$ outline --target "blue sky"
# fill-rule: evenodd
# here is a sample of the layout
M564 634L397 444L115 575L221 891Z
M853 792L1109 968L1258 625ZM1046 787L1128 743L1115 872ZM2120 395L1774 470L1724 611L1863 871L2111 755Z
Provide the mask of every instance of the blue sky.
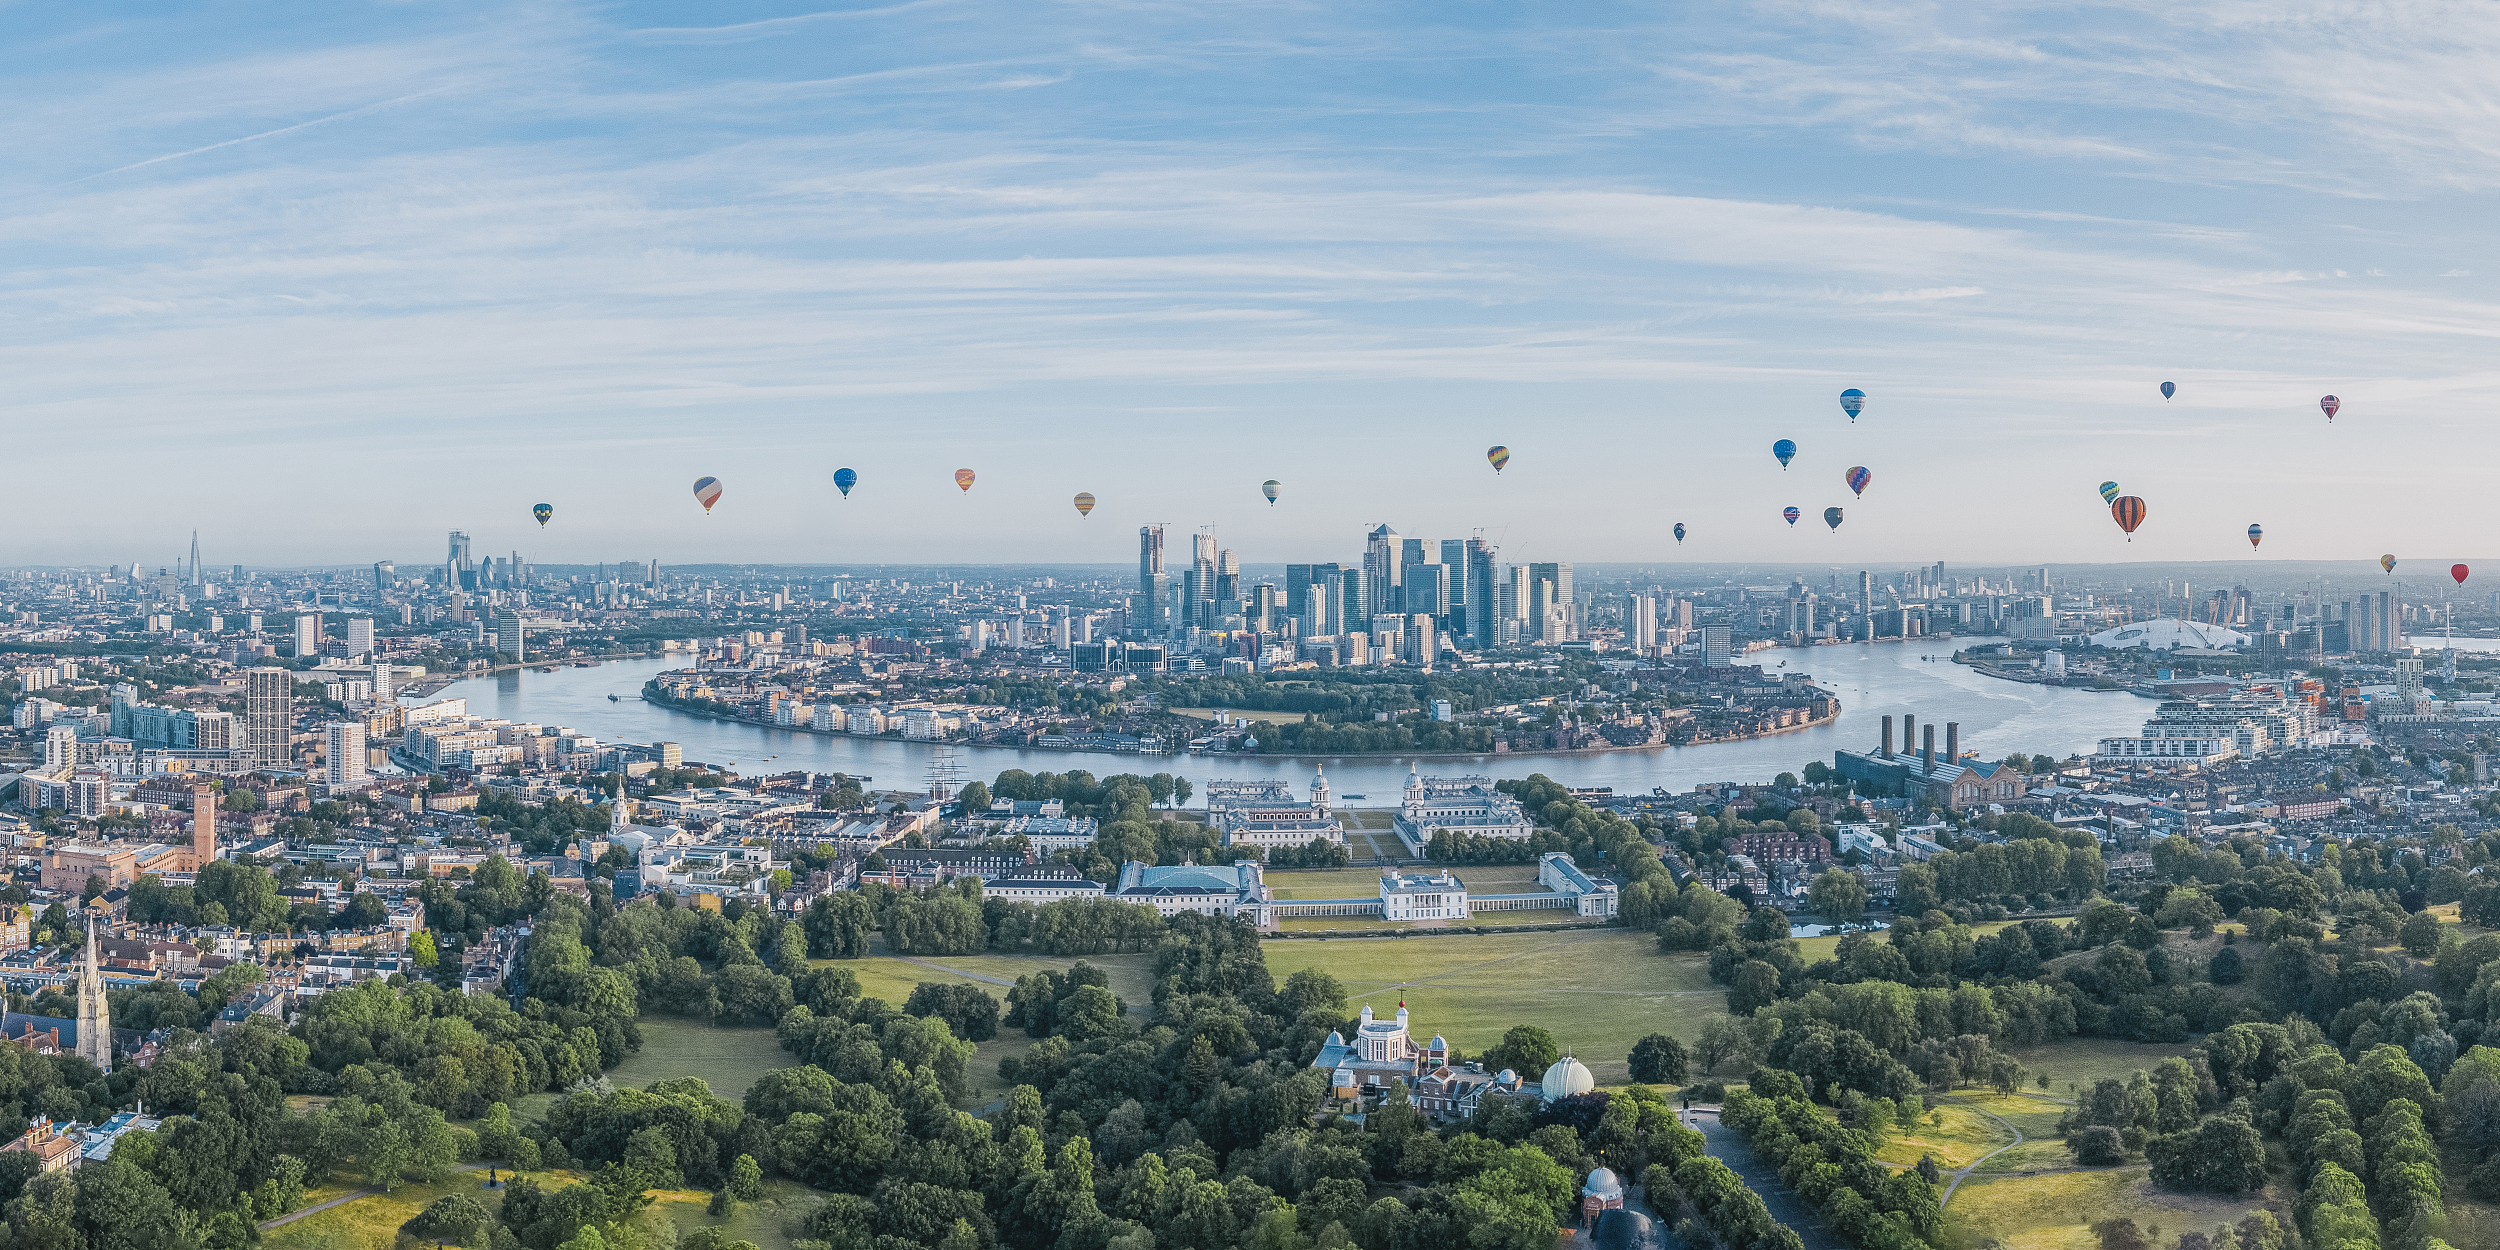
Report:
M2490 198L2500 175L2500 9L2471 4L1701 5L983 4L912 0L845 11L782 3L17 6L8 11L0 249L12 517L0 564L172 560L196 524L214 564L438 560L447 528L548 561L1115 561L1133 558L1137 524L1209 525L1253 562L1345 557L1370 523L1440 538L1483 530L1517 560L1818 560L1840 565L2238 558L2253 520L2282 558L2472 557L2491 525L2495 339ZM2124 544L2093 491L2106 478L2149 501L2151 519ZM688 487L708 473L728 494L706 517ZM1835 403L1847 385L1872 396L1855 427ZM1802 448L1784 475L1767 450L1781 436ZM1863 463L1875 484L1852 500L1841 475ZM841 464L863 479L847 501L829 483Z

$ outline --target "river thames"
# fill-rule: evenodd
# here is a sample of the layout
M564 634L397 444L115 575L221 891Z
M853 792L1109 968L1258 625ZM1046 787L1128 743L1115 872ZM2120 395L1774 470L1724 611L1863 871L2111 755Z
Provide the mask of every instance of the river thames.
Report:
M1805 670L1841 700L1844 709L1833 721L1809 729L1748 741L1571 755L1504 755L1420 760L1424 773L1476 773L1511 779L1541 772L1561 784L1644 793L1661 786L1678 792L1712 781L1766 781L1840 749L1870 749L1880 737L1880 717L1909 714L1938 727L1958 721L1964 748L1994 759L2013 752L2088 753L2102 736L2136 734L2156 704L2133 694L2038 686L1989 678L1950 662L1951 650L1993 640L1964 638L1762 651L1747 657L1772 672ZM589 668L510 672L457 682L435 697L465 697L471 714L576 728L612 742L680 742L687 760L731 766L746 774L802 770L869 776L878 787L919 789L934 748L923 743L802 732L712 720L644 703L638 693L649 676L686 663L674 658L617 661ZM1299 788L1324 761L1335 794L1363 806L1393 806L1412 762L1404 757L1143 756L1127 754L965 747L958 750L965 780L989 780L1002 771L1170 772L1202 783L1207 777L1283 777Z

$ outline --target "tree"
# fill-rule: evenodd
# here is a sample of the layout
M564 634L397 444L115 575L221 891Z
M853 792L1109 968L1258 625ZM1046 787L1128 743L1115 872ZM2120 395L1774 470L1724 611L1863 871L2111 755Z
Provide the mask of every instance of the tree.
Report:
M1509 1029L1498 1044L1483 1057L1484 1066L1489 1071L1513 1070L1525 1081L1536 1081L1560 1058L1561 1052L1558 1042L1548 1030L1534 1025L1518 1025Z
M1761 960L1748 960L1737 968L1727 996L1729 1014L1735 1016L1749 1016L1758 1008L1776 1002L1779 996L1780 974L1776 966Z
M412 957L418 967L430 969L436 966L439 958L437 946L431 931L427 929L419 929L411 936L409 948Z
M402 1225L400 1231L413 1237L443 1243L459 1244L467 1241L492 1222L492 1216L475 1198L466 1194L454 1194L437 1200Z
M1689 1061L1688 1051L1679 1040L1664 1034L1649 1034L1638 1041L1629 1056L1630 1074L1635 1081L1650 1084L1680 1084L1686 1079Z
M1868 893L1857 874L1833 867L1814 878L1809 889L1809 900L1815 912L1830 924L1837 926L1851 923L1863 918L1868 900Z
M966 818L977 818L988 811L993 801L989 787L983 782L976 780L965 784L957 795L960 810Z
M2399 928L2399 939L2405 950L2416 958L2427 959L2438 953L2442 926L2435 914L2425 910L2408 916Z

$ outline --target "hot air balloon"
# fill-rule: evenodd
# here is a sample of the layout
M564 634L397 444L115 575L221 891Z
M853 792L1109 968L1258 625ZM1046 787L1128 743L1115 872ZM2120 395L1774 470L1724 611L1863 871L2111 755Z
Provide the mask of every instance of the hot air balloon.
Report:
M1871 483L1871 475L1865 467L1857 466L1848 470L1844 476L1847 483L1857 495L1862 496L1864 490Z
M723 491L722 485L717 478L706 476L697 480L693 486L693 492L708 514L711 509L721 498Z
M2114 502L2121 490L2118 484L2113 481L2105 481L2098 489L2101 497L2106 505Z
M2453 579L2461 585L2466 581L2470 573L2470 568L2466 565L2461 563L2452 566L2450 571Z
M1080 492L1074 498L1074 506L1081 516L1089 515L1096 503L1096 498L1091 492Z
M833 476L833 481L845 499L859 478L856 472L850 468L844 467L836 470Z
M1843 520L1843 509L1837 506L1832 506L1824 509L1823 518L1829 528L1836 532Z
M2383 554L2379 561L2384 571L2391 574L2397 562L2396 558L2391 554Z
M955 470L954 479L960 490L967 492L971 489L976 476L973 470L966 468Z
M1505 446L1496 445L1487 449L1486 458L1499 474L1511 459L1509 449Z
M1262 484L1262 494L1272 506L1277 500L1280 494L1281 484L1277 479L1269 479Z
M1797 507L1793 506L1784 507L1782 515L1792 528L1800 519L1801 513Z
M1862 410L1866 397L1864 391L1853 387L1843 391L1840 396L1840 404L1853 422Z
M550 520L554 510L550 504L544 503L538 503L532 509L532 514L543 528Z
M1795 443L1788 439L1780 439L1773 444L1772 453L1779 462L1784 470L1795 455L1797 449Z
M1687 532L1684 523L1676 523L1673 527L1673 533L1676 540L1680 545L1684 540Z
M2247 528L2247 536L2254 550L2259 544L2263 535L2262 529L2260 525L2253 523Z
M2323 397L2320 401L2320 406L2331 423L2340 408L2340 401L2337 396L2330 394Z
M2129 537L2130 543L2132 534L2141 524L2147 513L2146 503L2138 496L2123 496L2112 502L2111 511L2114 520Z
M2176 389L2175 382L2165 381L2160 384L2160 390L2165 400L2171 399L2175 393Z

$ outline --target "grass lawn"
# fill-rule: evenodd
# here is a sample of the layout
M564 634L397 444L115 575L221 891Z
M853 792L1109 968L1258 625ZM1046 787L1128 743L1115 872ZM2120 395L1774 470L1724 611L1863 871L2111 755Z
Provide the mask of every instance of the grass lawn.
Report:
M304 1218L265 1233L261 1245L266 1250L388 1250L399 1242L398 1227L435 1200L454 1193L472 1193L492 1211L500 1208L501 1192L483 1189L485 1172L459 1173L439 1185L407 1185L388 1195L374 1194ZM307 1192L306 1207L357 1187L350 1185ZM573 1178L568 1173L552 1172L533 1175L542 1184L553 1188Z
M2188 1044L2143 1044L2105 1038L2071 1037L2040 1047L2011 1051L2026 1069L2027 1081L2044 1072L2051 1078L2050 1096L2071 1099L2069 1084L2085 1089L2100 1078L2123 1078L2139 1068L2149 1070L2165 1058L2189 1053L2196 1048Z
M1304 713L1279 711L1246 711L1231 709L1221 709L1230 713L1234 718L1272 724L1299 723L1304 719ZM1170 708L1171 713L1212 722L1218 709L1204 708Z
M1986 1173L2016 1172L2073 1165L2055 1126L2067 1107L2049 1097L2030 1094L2002 1095L1989 1091L1973 1089L1956 1095L1957 1100L1974 1108L1994 1113L2021 1131L2025 1141L1988 1159L1982 1170Z
M793 1065L791 1057L780 1046L774 1029L766 1027L716 1028L698 1021L668 1016L644 1015L637 1020L643 1037L643 1047L605 1075L618 1086L644 1087L661 1080L692 1076L704 1079L714 1095L736 1103L749 1087L768 1071ZM513 1105L514 1116L525 1119L542 1115L557 1096L549 1091L526 1096Z
M698 1228L717 1225L734 1238L752 1242L761 1250L788 1250L793 1244L784 1230L791 1218L818 1204L822 1198L792 1181L775 1179L766 1183L765 1197L757 1203L739 1203L727 1219L714 1219L707 1211L712 1194L703 1190L655 1191L653 1205L642 1214L643 1227L655 1234L651 1239L654 1245L672 1245ZM661 1232L662 1226L670 1226L670 1232Z
M1387 940L1269 942L1263 948L1270 972L1280 978L1308 968L1329 972L1346 985L1354 1010L1368 1001L1379 1014L1393 1014L1401 996L1409 1006L1412 1031L1419 1040L1441 1034L1466 1055L1479 1054L1496 1044L1507 1029L1523 1022L1541 1025L1582 1059L1602 1085L1628 1081L1627 1059L1632 1043L1650 1032L1663 1032L1691 1042L1705 1020L1724 1013L1724 994L1709 982L1702 956L1658 954L1652 936L1613 928L1553 933L1493 934Z
M1935 1109L1944 1118L1941 1127L1930 1125L1924 1116L1916 1133L1889 1136L1875 1157L1885 1162L1914 1166L1922 1156L1932 1155L1945 1170L1958 1170L2015 1139L2011 1133L1995 1121L1966 1106L1946 1103Z
M2147 1167L2136 1167L2024 1177L1988 1177L1977 1173L1959 1188L1946 1212L1946 1230L1940 1244L1950 1250L1969 1250L1998 1241L2013 1250L2096 1250L2098 1243L2087 1224L2106 1218L2131 1218L2155 1244L2168 1244L2187 1231L2205 1232L2217 1223L2234 1222L2258 1206L2273 1206L2280 1216L2297 1196L2276 1185L2264 1193L2226 1197L2158 1191L2149 1186Z

